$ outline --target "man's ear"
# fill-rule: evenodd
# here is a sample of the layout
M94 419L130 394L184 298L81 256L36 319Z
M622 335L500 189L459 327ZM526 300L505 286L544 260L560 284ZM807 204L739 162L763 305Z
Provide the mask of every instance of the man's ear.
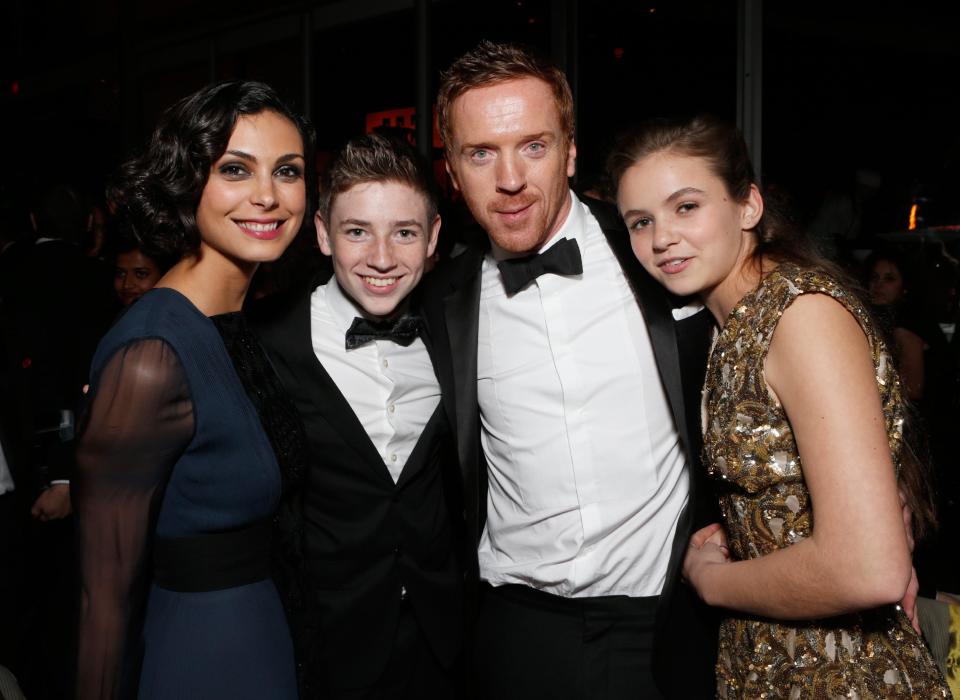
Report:
M572 138L568 147L567 160L567 177L573 177L576 171L576 161L577 151L575 143Z
M319 211L317 211L314 216L314 221L317 234L317 238L319 246L323 254L328 256L332 256L332 248L329 233Z
M457 176L454 171L450 164L448 157L445 157L444 164L445 162L445 168L451 180L453 186L456 191L461 191L460 185Z
M441 224L441 218L439 214L437 214L432 223L430 229L427 250L427 256L428 258L433 256L437 246Z
M757 226L762 217L764 209L763 199L756 185L752 184L746 200L741 205L741 229L746 230L751 230Z

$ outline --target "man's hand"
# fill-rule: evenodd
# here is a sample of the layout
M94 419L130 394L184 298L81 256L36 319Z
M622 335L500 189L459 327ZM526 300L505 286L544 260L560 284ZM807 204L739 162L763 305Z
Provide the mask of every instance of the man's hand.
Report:
M709 603L707 592L709 585L707 578L712 567L725 565L730 561L726 548L707 540L700 549L691 542L684 559L682 575L684 579L697 593L703 601Z
M689 544L697 549L701 549L705 544L710 543L718 545L726 552L728 543L726 533L723 527L720 523L712 523L692 534Z
M31 515L42 522L64 518L72 512L70 497L70 485L63 483L52 485L41 493L33 505L31 511Z
M725 563L729 561L726 532L720 523L712 523L697 531L691 536L688 549L683 566L682 576L698 593L703 598L704 596L698 574L707 566L712 564Z

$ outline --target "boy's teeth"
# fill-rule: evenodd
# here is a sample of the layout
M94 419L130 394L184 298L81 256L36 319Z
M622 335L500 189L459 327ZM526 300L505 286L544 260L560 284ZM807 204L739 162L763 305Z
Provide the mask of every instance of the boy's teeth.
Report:
M392 285L396 280L396 278L386 278L364 277L365 281L373 286L384 287Z

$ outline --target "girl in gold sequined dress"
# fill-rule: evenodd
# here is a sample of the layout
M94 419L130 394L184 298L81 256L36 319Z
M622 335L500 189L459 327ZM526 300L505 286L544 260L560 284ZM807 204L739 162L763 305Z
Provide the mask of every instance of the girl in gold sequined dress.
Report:
M720 629L717 694L722 698L945 698L949 693L922 640L899 604L908 590L912 572L909 533L904 529L898 487L919 517L928 499L914 461L901 459L904 410L899 381L891 359L862 302L808 252L781 237L784 229L765 211L743 140L734 128L706 118L684 122L655 122L626 138L611 158L611 170L618 185L618 204L630 232L634 252L650 274L676 295L698 295L721 326L709 359L704 396L704 461L718 488L725 532L711 527L695 534L684 564L684 576L707 603L730 610Z

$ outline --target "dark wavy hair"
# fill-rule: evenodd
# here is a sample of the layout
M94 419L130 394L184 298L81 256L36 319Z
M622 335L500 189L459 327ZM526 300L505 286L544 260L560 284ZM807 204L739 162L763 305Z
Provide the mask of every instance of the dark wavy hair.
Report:
M212 166L225 152L238 118L270 111L288 119L298 130L302 139L306 161L305 174L308 199L312 193L314 132L305 119L287 106L270 86L256 81L228 81L207 86L175 103L163 113L144 151L122 165L107 189L107 198L115 207L119 227L136 240L139 248L153 258L178 258L197 250L201 239L196 222L196 211Z

